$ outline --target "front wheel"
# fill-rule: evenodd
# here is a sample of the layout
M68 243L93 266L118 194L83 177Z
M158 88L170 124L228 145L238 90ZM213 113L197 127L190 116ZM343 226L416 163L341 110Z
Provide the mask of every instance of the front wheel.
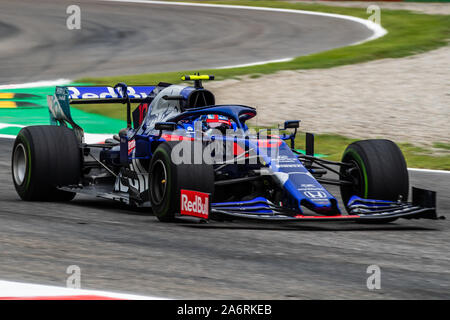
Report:
M214 191L214 173L213 166L204 163L200 164L194 164L194 155L192 151L188 158L193 161L187 163L175 164L172 160L172 151L174 147L178 142L164 142L157 147L152 157L150 165L150 179L149 192L150 200L153 212L160 221L166 222L173 221L176 213L180 212L180 198L182 189L191 190L210 194L211 199ZM186 143L188 148L190 148L190 141L180 143Z
M350 198L354 195L368 199L396 201L400 199L406 201L408 197L409 183L409 179L406 162L402 153L398 146L393 142L389 140L379 139L369 139L355 142L349 145L344 152L342 162L353 165L350 167L341 167L340 173L347 178L348 181L352 182L352 186L341 186L341 193L342 199L347 209L347 205Z

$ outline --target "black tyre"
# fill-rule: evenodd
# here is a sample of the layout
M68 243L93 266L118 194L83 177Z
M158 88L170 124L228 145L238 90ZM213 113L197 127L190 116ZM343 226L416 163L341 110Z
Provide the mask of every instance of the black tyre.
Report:
M391 140L373 139L354 142L347 147L342 158L342 162L355 165L350 169L343 167L341 169L341 174L346 175L353 184L352 186L341 186L341 192L342 200L346 206L351 196L356 195L363 198L395 201L400 198L405 201L408 199L409 179L406 162L402 153L398 146Z
M153 155L150 165L150 184L149 188L151 205L154 213L160 221L168 222L174 220L175 213L180 212L180 189L193 190L211 194L211 199L214 191L214 171L212 165L202 164L174 164L171 157L172 149L178 142L164 142L158 146ZM191 153L192 161L193 154Z
M62 126L30 126L22 129L16 138L14 145L12 156L12 176L15 188L21 199L29 201L71 201L74 197L76 193L59 190L56 187L65 185L78 184L81 173L81 150L73 130Z

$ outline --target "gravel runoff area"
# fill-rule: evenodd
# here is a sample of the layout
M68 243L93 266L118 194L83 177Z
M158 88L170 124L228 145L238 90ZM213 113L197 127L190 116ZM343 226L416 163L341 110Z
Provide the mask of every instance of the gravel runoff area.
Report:
M288 119L300 119L302 130L318 133L334 133L356 138L388 138L398 142L409 142L422 145L428 145L434 142L450 142L450 45L427 53L396 59L387 59L326 69L284 71L269 75L262 75L256 78L252 75L240 78L207 83L206 87L214 92L218 103L232 103L249 105L257 108L258 114L252 124L270 126Z
M395 2L382 2L346 1L312 1L292 0L286 2L299 3L313 3L333 6L354 7L366 8L370 5L374 4L379 6L382 9L404 10L408 10L415 11L428 14L439 14L450 15L450 3L428 3Z

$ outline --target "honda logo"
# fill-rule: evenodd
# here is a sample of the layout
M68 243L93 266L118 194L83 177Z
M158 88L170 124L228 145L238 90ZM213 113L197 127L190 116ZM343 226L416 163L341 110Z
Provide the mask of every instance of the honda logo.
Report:
M313 199L322 198L326 198L327 196L325 192L319 191L306 191L308 192L304 192L304 195L309 198Z

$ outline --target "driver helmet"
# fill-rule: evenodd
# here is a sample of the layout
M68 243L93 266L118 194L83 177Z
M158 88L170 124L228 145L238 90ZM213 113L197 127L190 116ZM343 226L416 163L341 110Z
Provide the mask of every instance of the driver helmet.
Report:
M232 128L232 124L231 120L227 117L222 115L212 114L208 114L204 119L208 127L208 128L215 129L223 130L230 129Z

